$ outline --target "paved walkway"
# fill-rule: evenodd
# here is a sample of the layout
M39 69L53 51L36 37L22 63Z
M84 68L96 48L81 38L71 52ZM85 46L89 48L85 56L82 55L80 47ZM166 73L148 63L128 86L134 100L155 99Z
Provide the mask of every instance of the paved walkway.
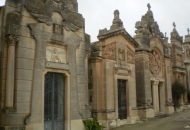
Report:
M132 125L128 125L122 126L118 128L112 129L113 130L190 130L190 129L184 129L185 126L190 125L190 110L186 110L186 111L175 113L167 117L161 118L157 118L145 121L141 123L139 123Z

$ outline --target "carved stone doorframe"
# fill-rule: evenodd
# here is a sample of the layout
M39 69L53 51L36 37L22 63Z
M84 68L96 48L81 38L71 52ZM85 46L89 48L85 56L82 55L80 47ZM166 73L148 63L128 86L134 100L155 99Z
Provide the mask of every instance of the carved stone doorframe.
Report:
M64 109L65 109L64 111L65 115L64 119L65 117L64 122L65 120L64 129L66 130L70 130L71 128L71 117L70 113L71 103L70 105L71 99L71 91L70 93L71 86L70 82L71 80L71 76L68 70L60 70L48 68L47 67L43 73L42 81L46 80L45 79L45 74L49 73L47 72L52 73L57 73L62 74L65 78L65 98L64 100L65 104ZM44 86L42 91L42 97L44 97ZM44 100L45 102L44 98L42 102L43 106L44 109ZM44 85L44 81L42 85L43 87ZM41 116L44 117L44 114Z
M164 86L164 82L156 80L155 80L151 82L152 90L152 98L154 99L152 99L154 111L155 111L155 114L160 112L164 111L164 107L165 103L164 104L165 100L165 93Z

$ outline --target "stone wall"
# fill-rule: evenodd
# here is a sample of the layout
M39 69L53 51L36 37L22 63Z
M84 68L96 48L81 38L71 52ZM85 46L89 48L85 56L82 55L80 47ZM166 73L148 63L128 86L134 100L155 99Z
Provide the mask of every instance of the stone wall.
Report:
M36 1L42 8L39 10L35 9L35 2L31 3L27 1L23 3L8 0L3 8L5 9L3 25L1 21L1 27L3 26L5 30L1 32L2 36L6 38L6 42L3 42L3 37L1 44L3 53L2 54L2 65L1 70L3 70L1 81L1 105L0 124L2 128L9 127L19 129L36 130L42 130L44 126L44 77L47 72L61 73L66 77L65 107L65 129L70 130L75 130L77 124L77 129L83 129L82 119L89 117L89 111L87 85L88 63L88 58L90 50L90 37L85 33L83 28L84 20L80 14L71 12L67 7L56 6L58 3L53 3L51 9L52 10L47 10L47 3ZM70 24L75 21L67 19L63 22L62 15L67 15L75 18L79 20L75 23ZM52 13L51 18L48 13ZM77 9L77 3L74 8ZM75 24L79 26L71 26ZM44 13L45 9L47 12Z

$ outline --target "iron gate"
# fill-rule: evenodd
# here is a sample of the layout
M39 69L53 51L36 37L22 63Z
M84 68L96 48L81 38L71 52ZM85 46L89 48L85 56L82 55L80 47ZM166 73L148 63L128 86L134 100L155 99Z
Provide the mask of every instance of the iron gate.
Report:
M118 111L119 119L126 119L127 117L127 110L126 95L126 80L118 80Z
M44 102L44 130L64 130L64 93L64 88L65 80L63 75L58 73L48 73L45 75L45 79Z

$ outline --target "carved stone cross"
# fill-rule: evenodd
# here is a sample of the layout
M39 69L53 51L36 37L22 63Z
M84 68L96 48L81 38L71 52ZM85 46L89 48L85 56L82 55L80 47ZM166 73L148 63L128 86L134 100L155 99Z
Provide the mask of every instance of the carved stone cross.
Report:
M174 21L173 24L174 28L176 28L176 25Z
M165 37L167 37L167 33L165 31Z
M149 12L151 7L150 4L150 3L148 3L147 5Z
M188 27L187 32L188 30L188 36L190 31Z

